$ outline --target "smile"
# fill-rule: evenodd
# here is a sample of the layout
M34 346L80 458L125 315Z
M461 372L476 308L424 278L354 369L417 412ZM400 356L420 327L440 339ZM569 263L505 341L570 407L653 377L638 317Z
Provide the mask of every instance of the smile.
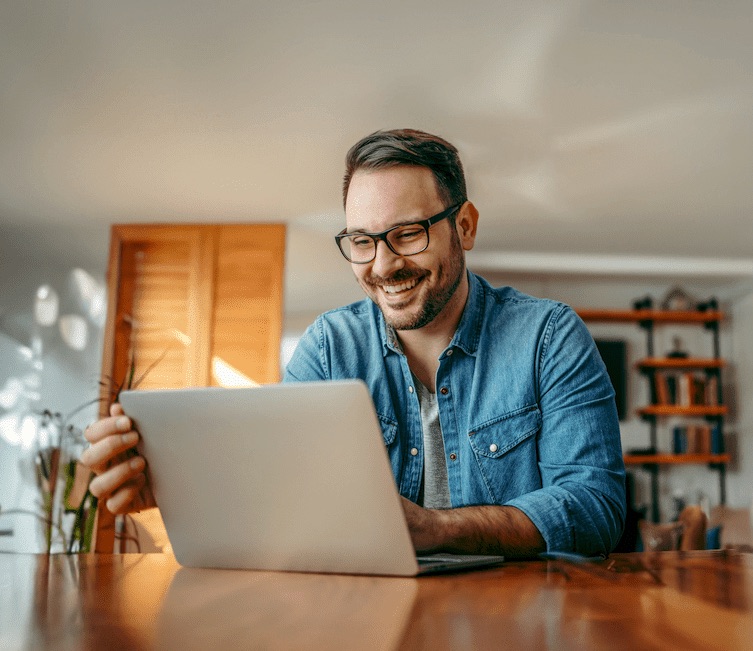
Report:
M420 279L418 278L414 278L399 284L393 285L383 285L382 288L385 293L390 294L396 294L411 289L417 285Z

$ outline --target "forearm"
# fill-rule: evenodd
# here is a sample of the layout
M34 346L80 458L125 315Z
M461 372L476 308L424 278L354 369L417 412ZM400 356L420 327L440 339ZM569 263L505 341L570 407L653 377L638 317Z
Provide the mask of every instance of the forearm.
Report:
M521 511L515 507L490 505L492 506L475 506L444 510L432 510L415 507L415 517L410 525L414 543L418 551L443 551L455 553L500 554L510 558L532 557L546 549L545 541L532 521Z

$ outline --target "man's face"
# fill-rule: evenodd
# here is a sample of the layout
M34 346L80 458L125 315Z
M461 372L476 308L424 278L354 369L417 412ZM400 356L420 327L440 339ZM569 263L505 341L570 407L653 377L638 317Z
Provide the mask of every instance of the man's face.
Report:
M397 330L409 330L421 328L431 323L452 297L463 278L465 268L463 252L459 237L450 220L446 219L430 227L429 247L423 252L412 256L404 257L394 254L383 241L377 243L376 259L370 263L351 265L357 280L365 292L379 307L388 323ZM427 218L445 209L437 191L433 174L427 167L399 166L377 171L358 171L353 175L348 192L345 211L347 231L380 232L399 224Z

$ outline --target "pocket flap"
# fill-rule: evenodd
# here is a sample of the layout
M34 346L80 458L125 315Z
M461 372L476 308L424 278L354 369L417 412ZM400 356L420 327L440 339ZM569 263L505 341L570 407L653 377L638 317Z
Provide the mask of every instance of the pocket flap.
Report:
M536 433L541 428L541 414L538 406L534 405L507 414L494 421L485 423L484 425L469 433L470 444L476 453L489 458L498 458L523 441Z

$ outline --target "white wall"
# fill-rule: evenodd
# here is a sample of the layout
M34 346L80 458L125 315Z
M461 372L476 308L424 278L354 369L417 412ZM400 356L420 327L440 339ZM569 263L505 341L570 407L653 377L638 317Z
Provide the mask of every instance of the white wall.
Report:
M36 287L43 284L50 284L60 296L60 313L82 313L70 285L70 269L61 269L42 260L13 260L6 257L0 265L1 290L0 299L0 391L9 386L7 382L13 378L25 380L38 395L0 408L0 418L48 410L66 415L82 404L98 397L102 346L102 332L100 327L88 320L89 339L83 351L73 351L65 344L56 325L44 328L35 325L32 315ZM7 431L0 438L0 512L15 509L39 513L41 496L35 481L33 441L26 438L22 441L14 440L13 432ZM41 527L35 517L27 514L0 515L0 530L13 530L13 536L0 536L0 551L42 552L46 548ZM82 429L97 416L97 405L92 405L71 418L69 422ZM35 335L41 344L40 365L27 355Z

